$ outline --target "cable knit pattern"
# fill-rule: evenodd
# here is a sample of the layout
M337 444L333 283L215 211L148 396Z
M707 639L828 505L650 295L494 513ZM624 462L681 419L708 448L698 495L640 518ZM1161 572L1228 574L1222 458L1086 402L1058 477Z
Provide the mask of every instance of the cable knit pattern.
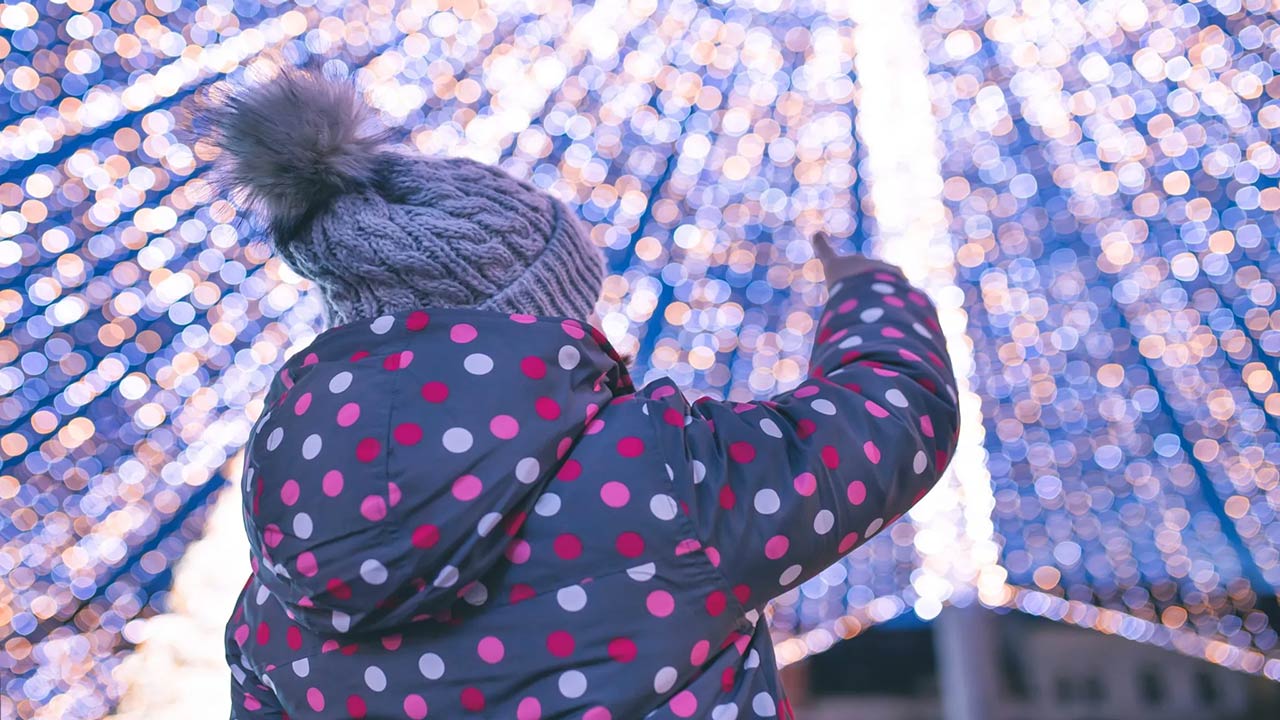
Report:
M424 307L470 308L583 318L593 311L603 278L602 257L570 210L545 192L496 168L466 158L425 158L389 151L383 153L374 183L360 191L341 195L285 242L277 242L278 250L299 273L317 284L331 325Z

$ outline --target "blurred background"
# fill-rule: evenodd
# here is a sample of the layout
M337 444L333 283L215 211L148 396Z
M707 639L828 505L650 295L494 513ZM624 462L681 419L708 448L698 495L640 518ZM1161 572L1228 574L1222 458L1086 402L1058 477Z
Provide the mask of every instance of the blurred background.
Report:
M377 0L373 2L237 0L3 1L0 12L0 718L226 718L229 706L220 632L249 567L236 495L240 453L273 370L318 333L321 309L304 282L258 244L263 234L226 202L212 202L201 178L211 156L174 138L183 108L204 87L300 63L355 77L405 144L498 164L571 202L611 263L596 321L617 348L637 356L636 380L670 375L693 395L762 399L804 378L812 326L826 295L806 237L822 227L846 245L898 263L937 302L963 387L963 444L945 479L903 522L773 605L778 656L801 717L897 720L1188 720L1280 717L1280 387L1280 232L1280 0L742 0Z

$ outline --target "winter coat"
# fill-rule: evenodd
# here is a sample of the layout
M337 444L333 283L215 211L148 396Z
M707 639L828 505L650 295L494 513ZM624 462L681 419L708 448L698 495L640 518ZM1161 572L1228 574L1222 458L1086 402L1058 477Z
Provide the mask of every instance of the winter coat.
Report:
M876 270L838 282L820 319L808 380L764 402L689 401L673 382L664 378L635 391L624 364L600 332L576 320L431 307L326 329L275 376L246 450L243 507L253 572L226 627L226 650L232 673L233 718L563 718L604 719L792 717L778 675L763 606L833 564L903 514L935 484L954 451L959 422L953 375L932 304L897 274Z

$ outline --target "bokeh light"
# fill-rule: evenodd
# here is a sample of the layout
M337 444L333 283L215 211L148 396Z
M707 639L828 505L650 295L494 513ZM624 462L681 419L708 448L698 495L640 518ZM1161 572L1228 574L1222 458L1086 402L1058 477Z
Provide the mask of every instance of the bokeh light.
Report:
M1276 309L1280 36L1276 0L931 2L917 9L840 0L574 2L570 0L311 2L66 1L6 4L0 12L0 617L0 713L8 717L103 717L121 693L112 671L141 634L139 621L166 609L173 564L200 533L210 500L225 485L274 369L321 329L310 287L255 242L261 231L208 192L200 176L211 157L176 138L184 104L208 84L268 73L281 61L355 76L401 139L425 152L464 155L499 164L569 201L589 223L610 264L597 322L619 350L637 355L637 381L668 375L694 393L745 401L789 389L806 376L809 332L826 294L806 237L817 228L897 262L936 299L966 383L966 443L943 484L904 522L774 604L780 659L788 663L907 611L929 619L947 603L985 602L1125 635L1279 680L1280 496L1280 309Z

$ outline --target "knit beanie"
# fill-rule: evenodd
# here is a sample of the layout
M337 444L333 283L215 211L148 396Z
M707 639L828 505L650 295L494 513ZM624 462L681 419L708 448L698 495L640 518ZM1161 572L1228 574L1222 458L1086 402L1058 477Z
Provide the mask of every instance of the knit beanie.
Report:
M510 313L584 318L593 311L604 278L602 255L571 211L556 198L500 169L466 158L428 157L388 144L389 133L350 82L330 80L313 73L287 67L267 82L207 94L198 101L191 128L196 137L219 149L210 177L214 186L228 193L268 226L271 245L293 270L318 286L330 326L416 308L478 308Z

